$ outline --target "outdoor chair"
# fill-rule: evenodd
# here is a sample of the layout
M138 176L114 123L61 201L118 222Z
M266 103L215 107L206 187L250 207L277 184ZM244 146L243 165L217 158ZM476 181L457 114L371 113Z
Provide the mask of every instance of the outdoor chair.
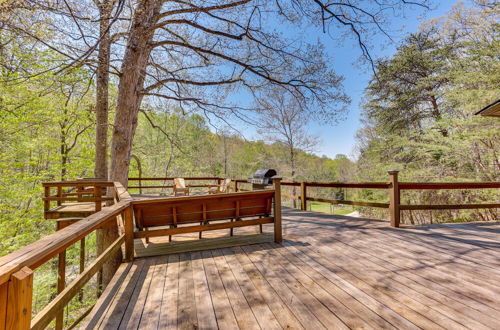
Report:
M229 192L230 188L231 179L225 179L221 184L212 186L209 186L208 193L211 194L225 193Z
M173 191L174 196L188 196L189 194L189 187L186 186L184 178L174 178L174 182Z

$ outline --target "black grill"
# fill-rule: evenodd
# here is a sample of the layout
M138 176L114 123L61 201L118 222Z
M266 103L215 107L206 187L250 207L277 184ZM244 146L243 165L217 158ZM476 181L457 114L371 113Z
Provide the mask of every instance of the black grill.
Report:
M249 183L252 183L252 188L255 189L264 189L272 185L273 181L272 176L276 176L277 172L273 169L259 169L254 173L253 177L248 180Z

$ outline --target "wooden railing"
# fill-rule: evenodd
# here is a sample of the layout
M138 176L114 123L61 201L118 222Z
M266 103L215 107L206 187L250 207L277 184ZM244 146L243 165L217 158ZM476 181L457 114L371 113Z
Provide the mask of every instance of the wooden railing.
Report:
M81 203L83 202L94 203L94 212L101 211L103 202L113 201L113 197L106 196L106 189L112 187L114 183L106 181L92 181L89 179L81 179L83 180L71 181L45 182L42 184L44 188L44 196L42 199L44 202L44 217L47 219L52 219L58 217L57 213L52 212L54 201L56 204L56 208L67 202L72 203Z
M373 202L355 201L327 198L308 197L307 192L308 188L314 188L318 187L323 188L347 188L370 189L388 189L390 185L387 183L338 183L334 182L328 183L306 182L282 182L282 186L291 186L300 187L300 195L296 195L282 194L282 197L298 200L301 202L300 207L303 210L307 210L307 201L315 201L328 203L370 207L389 208L389 203L379 203ZM305 195L305 199L301 197Z
M0 329L44 329L55 320L55 329L62 329L64 322L64 309L74 297L78 295L95 274L101 270L104 264L124 247L124 262L132 261L134 257L134 238L149 236L143 232L134 233L134 203L142 206L146 203L158 206L173 205L173 217L178 209L179 223L192 223L187 217L192 217L194 213L184 206L197 203L204 208L200 213L202 222L198 225L190 226L176 229L151 231L151 236L224 229L231 229L244 226L253 226L268 223L274 223L274 240L279 243L282 241L280 183L277 179L273 190L245 194L244 192L219 195L210 195L190 197L178 197L161 199L133 201L126 189L119 183L92 181L51 182L46 184L46 202L78 199L86 201L85 195L92 194L91 199L104 192L103 187L112 189L112 196L102 197L103 202L112 200L114 204L103 208L88 217L74 222L43 238L0 259ZM80 273L71 283L66 283L66 249L82 240L98 229L114 227L120 232L118 238L113 242L88 266L80 268ZM35 270L58 256L57 296L32 318L33 290L33 275ZM219 217L212 216L217 212L233 212L227 207L227 202L235 203L234 214L223 214ZM264 202L265 209L261 212L257 210L249 212L261 198ZM88 309L71 324L69 328L76 326L92 309ZM224 219L231 219L230 223L208 223L212 218L217 220ZM73 187L75 192L65 193L62 187ZM93 192L82 190L78 191L78 187L89 187L93 187ZM50 193L54 186L57 190L57 198ZM272 218L269 212L272 198L273 203ZM224 201L221 205L214 208L219 200ZM266 194L271 194L271 200ZM248 221L245 217L253 218Z
M131 238L130 233L123 233L100 255L70 283L66 285L65 272L65 252L68 247L80 241L99 228L111 226L117 226L117 222L122 215L126 219L131 216L131 199L127 191L119 184L96 182L93 187L112 186L114 204L46 237L0 259L0 329L43 329L56 318L56 329L61 329L63 324L63 309L80 291L84 286L121 247L127 238ZM39 267L58 255L58 295L32 319L33 272ZM126 252L126 258L131 256L130 243ZM71 183L65 182L58 186L63 187ZM79 185L77 181L71 184Z
M324 203L348 205L388 209L390 222L392 227L400 227L401 211L408 210L436 210L459 209L475 209L500 208L500 203L462 204L405 205L401 203L401 199L400 195L402 190L445 189L491 189L500 188L500 182L472 182L450 183L432 183L398 182L398 175L399 171L395 170L388 171L389 179L387 182L298 182L282 181L281 186L297 187L300 192L298 195L281 193L282 198L290 199L300 201L300 210L307 210L308 201L324 202ZM308 188L341 188L386 190L389 195L389 202L384 202L360 201L307 196ZM252 191L251 187L247 180L237 179L232 181L232 190L236 192L241 191ZM191 177L184 180L194 181L201 180L208 181L212 180L219 184L223 178L217 177ZM132 181L173 181L173 178L128 178ZM149 186L142 186L142 188L171 188L171 185L151 185ZM190 187L208 187L209 185L197 184ZM141 186L133 186L129 189L139 189Z
M129 179L128 177L129 183L128 189L132 191L136 191L138 190L141 195L145 190L173 189L173 183L174 177L130 177ZM224 178L218 177L184 177L184 180L188 182L187 186L191 188L207 188L211 187L215 185L220 185ZM205 181L205 183L199 183L192 184L191 181ZM206 183L208 181L212 181L214 183ZM149 182L155 182L152 184Z
M500 188L500 182L465 182L443 183L427 183L405 182L398 182L398 170L388 171L391 179L391 190L390 194L391 198L390 217L392 226L399 227L401 214L401 210L438 210L461 209L483 209L500 208L500 203L497 201L496 203L452 204L438 204L416 205L402 205L400 202L400 198L401 190L428 190L451 189L496 189Z
M280 185L285 186L300 187L300 195L281 194L282 198L288 198L300 201L300 210L307 210L307 201L315 201L336 204L350 205L367 207L384 208L389 209L389 217L392 227L400 227L401 211L406 210L436 210L459 209L479 209L500 208L500 203L462 204L440 204L418 205L401 204L401 190L456 189L496 189L500 188L500 182L468 182L446 183L427 183L405 182L399 182L398 177L399 170L388 171L389 179L388 183L380 182L356 183L346 183L332 182L328 183L308 182L289 182L283 181ZM389 202L385 203L325 198L320 198L307 196L308 188L344 188L367 189L380 189L389 191Z

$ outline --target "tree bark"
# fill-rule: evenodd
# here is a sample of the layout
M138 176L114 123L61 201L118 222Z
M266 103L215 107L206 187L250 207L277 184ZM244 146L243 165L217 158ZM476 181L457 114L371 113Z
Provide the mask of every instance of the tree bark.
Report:
M138 114L140 106L143 96L141 92L144 86L145 74L151 49L150 43L153 37L154 31L153 27L159 18L159 11L163 2L159 0L143 0L138 3L133 20L129 36L121 69L121 76L119 84L117 104L112 139L111 162L110 178L114 181L118 181L127 187L128 183L128 176L133 138L137 124Z
M99 44L96 89L96 104L95 108L96 114L96 128L95 151L95 165L94 174L96 178L107 180L108 176L107 158L108 128L108 112L109 74L111 39L109 28L110 18L111 12L114 6L114 0L104 0L98 5L100 14L100 33L101 39Z
M122 183L124 187L128 187L128 177L133 137L136 129L140 105L143 97L142 93L148 61L151 50L150 44L154 34L153 27L159 18L159 13L163 0L142 0L137 4L131 26L121 70L121 75L118 90L117 104L112 139L110 180ZM102 272L102 283L103 287L108 284L121 262L121 250L120 252L105 265ZM103 247L108 246L119 237L117 227L102 233Z
M110 16L116 0L103 0L97 3L100 17L100 39L98 51L98 60L96 88L96 126L95 149L95 163L94 176L97 178L107 180L108 176L107 146L108 142L108 123L109 105L108 101L109 93L109 72L111 47ZM111 280L122 260L122 251L118 251L109 261L104 264L102 269L97 276L97 280L100 287L99 292L103 290ZM102 254L118 237L118 226L110 228L100 229L96 230L96 248L98 254Z

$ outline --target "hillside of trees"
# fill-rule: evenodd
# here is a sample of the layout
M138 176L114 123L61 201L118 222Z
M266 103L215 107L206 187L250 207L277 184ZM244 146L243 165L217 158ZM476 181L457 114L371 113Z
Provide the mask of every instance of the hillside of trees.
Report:
M479 181L498 181L500 177L500 122L494 118L483 118L473 114L500 97L500 13L498 5L478 2L471 8L459 3L446 17L425 22L419 30L405 39L392 57L379 59L376 65L376 72L365 94L363 118L364 127L357 134L358 143L357 178L361 180L385 180L387 169L401 169L401 180L420 182L439 181L456 182ZM499 200L498 191L448 191L404 192L403 201L415 204L447 204L473 201L482 202ZM441 221L492 220L499 219L498 209L467 211L404 211L404 220L409 223L425 223ZM371 196L375 200L381 200L383 196Z

